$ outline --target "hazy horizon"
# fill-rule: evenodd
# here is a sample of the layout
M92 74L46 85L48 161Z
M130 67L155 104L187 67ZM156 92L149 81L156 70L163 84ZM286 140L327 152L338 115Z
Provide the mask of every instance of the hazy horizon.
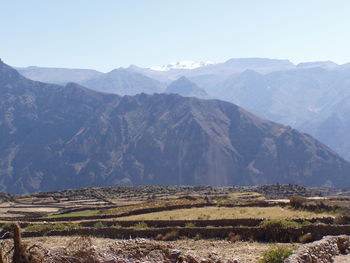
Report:
M107 73L111 71L112 70L120 68L127 68L131 66L136 66L141 67L140 65L134 64L130 64L126 66L122 66L114 68L110 70L105 71L99 70L95 68L81 67L71 67L53 66L37 65L33 64L33 65L22 66L12 65L0 57L4 63L18 69L23 68L36 67L40 68L65 69L79 69L94 70L98 71L102 73ZM261 59L282 60L287 60L294 64L295 66L299 65L297 64L308 63L329 62L331 62L335 63L339 66L344 65L350 63L350 61L343 63L336 63L337 62L331 60L315 61L303 61L295 62L289 59L281 58L256 57L236 57L234 58L227 58L226 60L220 61L211 61L215 64L223 63L231 59ZM156 66L164 66L169 65L172 63L187 61L194 62L205 62L209 60L198 61L182 60L178 60L176 61L171 61L171 62L160 65L153 65L142 67L145 68L150 68Z
M222 62L230 58L242 58L251 57L287 59L296 64L302 62L330 60L338 64L350 62L350 55L346 51L350 43L350 38L347 33L350 23L347 18L350 2L342 0L332 1L299 0L291 2L273 0L263 1L252 0L246 1L232 1L224 0L217 2L202 0L185 1L133 0L125 2L119 1L50 1L37 0L27 1L2 1L2 14L0 18L1 28L0 56L7 64L19 67L35 66L44 67L81 68L94 69L104 72L121 67L127 67L131 64L146 67L166 65L171 62L185 60Z

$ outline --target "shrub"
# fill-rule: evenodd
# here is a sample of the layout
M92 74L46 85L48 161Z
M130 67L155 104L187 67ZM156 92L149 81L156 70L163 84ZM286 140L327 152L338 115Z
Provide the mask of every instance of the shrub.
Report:
M27 231L50 232L48 231L55 230L66 230L82 227L78 224L76 223L65 224L61 223L58 223L54 224L35 224L29 225L24 229Z
M164 236L162 234L158 234L155 238L155 240L163 240Z
M96 228L103 228L108 226L102 222L96 222L93 227Z
M304 207L306 202L307 202L307 199L305 197L297 196L292 196L294 197L290 197L290 205L294 208L300 208Z
M97 255L96 250L92 243L91 239L88 237L82 236L72 240L68 243L66 247L65 252L63 255L58 254L58 255L53 254L51 259L50 257L50 262L74 262L78 263L99 262Z
M201 234L199 233L198 232L194 238L194 240L197 240L195 241L200 240L203 238Z
M172 231L167 233L163 236L162 240L165 241L169 241L176 240L179 236L179 232L177 231Z
M185 227L190 227L188 228L196 227L196 225L195 224L191 222L187 222L186 224L185 222Z
M311 233L307 233L299 237L299 242L302 243L307 243L312 241L313 239L312 235Z
M271 228L288 227L299 227L303 224L294 221L290 221L281 219L273 219L271 220L265 220L260 223L260 227L261 226L265 228Z
M312 224L310 221L307 220L303 221L301 224L300 222L301 226L304 226Z
M3 230L8 231L12 231L14 226L14 224L12 223L3 223L5 224L1 224L1 228L3 228Z
M274 246L272 247L271 247L264 253L262 258L260 260L259 258L259 263L283 263L286 258L291 255L293 250L290 248L283 246Z
M131 227L138 229L148 228L148 225L144 222L139 222L137 223L133 226Z
M228 235L228 241L233 242L241 241L242 239L241 235L237 234L233 233L235 232L230 232Z
M344 213L340 215L339 215L334 218L333 224L344 225L349 224L350 222L350 218L349 214L344 214Z

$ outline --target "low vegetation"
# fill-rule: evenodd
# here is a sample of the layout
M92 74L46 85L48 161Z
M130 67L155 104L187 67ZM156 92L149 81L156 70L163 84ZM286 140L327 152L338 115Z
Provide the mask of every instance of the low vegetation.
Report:
M273 246L270 248L264 253L262 258L260 260L259 258L259 263L283 263L286 258L292 254L293 251L294 250L285 246Z
M100 221L101 222L97 222L94 224L94 228L103 228L108 226L104 223Z
M140 222L136 223L133 227L132 225L132 228L139 229L148 228L148 225L144 222Z
M100 211L98 210L85 210L83 211L72 212L70 213L58 214L47 216L47 218L57 218L74 217L80 217L96 215L100 213Z
M253 192L237 192L235 193L231 193L230 197L234 199L245 200L265 200L265 198L261 193Z
M25 231L31 232L30 231L44 232L48 232L54 230L68 230L76 228L81 228L81 225L80 225L76 223L58 223L54 224L34 224L28 225L25 229Z
M286 227L300 227L311 224L311 222L306 220L302 222L290 221L291 220L277 219L273 219L271 220L265 220L260 223L260 226L267 228L271 228Z

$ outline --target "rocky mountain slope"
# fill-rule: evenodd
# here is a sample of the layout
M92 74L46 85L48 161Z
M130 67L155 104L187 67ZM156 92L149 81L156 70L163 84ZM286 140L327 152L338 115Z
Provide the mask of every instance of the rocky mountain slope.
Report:
M233 104L217 100L203 100L171 94L124 96L95 92L75 84L61 86L37 82L26 79L5 64L0 63L0 158L0 191L20 193L92 186L123 185L177 184L184 185L246 185L262 183L292 183L306 185L350 186L350 164L331 150L308 135L300 133L293 129L271 122L262 120Z
M340 67L331 70L320 67L309 67L291 70L274 72L264 75L251 70L233 75L220 83L216 83L213 87L208 87L207 90L210 96L231 102L245 108L261 117L288 125L308 133L312 135L348 159L350 159L350 145L346 142L350 141L350 125L346 113L350 106L350 100L345 98L350 98L350 70L345 68ZM198 78L191 80L199 85Z
M203 64L193 69L183 67L177 68L172 67L167 70L155 70L151 68L141 68L133 66L123 70L119 69L115 71L115 76L111 73L92 75L97 73L71 69L50 69L31 67L24 69L19 69L21 73L29 78L46 82L65 83L72 81L82 83L92 89L108 92L133 95L142 92L150 94L157 92L164 92L166 85L184 76L209 95L203 97L203 92L197 92L190 95L181 94L187 96L193 96L201 98L216 98L234 103L256 114L260 117L288 125L308 133L325 143L350 161L350 147L347 143L350 139L348 119L343 113L343 108L350 107L350 103L342 99L350 96L350 63L342 65L329 61L309 62L296 65L286 60L255 58L243 58L241 59L231 59L223 63ZM124 71L123 75L119 71Z
M158 81L150 78L141 74L136 72L132 72L125 69L119 68L121 69L116 69L108 73L103 74L94 78L79 82L83 85L94 90L113 93L120 95L134 95L140 93L144 93L151 94L163 91L164 89L164 85Z

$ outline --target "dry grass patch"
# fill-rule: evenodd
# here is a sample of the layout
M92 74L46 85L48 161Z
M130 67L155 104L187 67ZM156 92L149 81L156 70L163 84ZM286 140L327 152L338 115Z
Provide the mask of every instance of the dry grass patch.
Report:
M300 218L328 217L333 215L325 213L317 213L306 211L298 211L286 208L278 207L234 207L230 208L226 207L204 207L202 208L180 209L168 211L151 213L117 218L120 220L180 220L185 218L188 220L226 219L247 218L258 218L277 219Z
M199 198L194 200L190 200L185 198L180 198L176 199L167 201L154 201L144 202L137 204L130 205L121 207L108 209L101 211L102 214L118 214L126 212L133 211L141 209L155 208L172 206L183 205L193 205L205 203L205 199Z

